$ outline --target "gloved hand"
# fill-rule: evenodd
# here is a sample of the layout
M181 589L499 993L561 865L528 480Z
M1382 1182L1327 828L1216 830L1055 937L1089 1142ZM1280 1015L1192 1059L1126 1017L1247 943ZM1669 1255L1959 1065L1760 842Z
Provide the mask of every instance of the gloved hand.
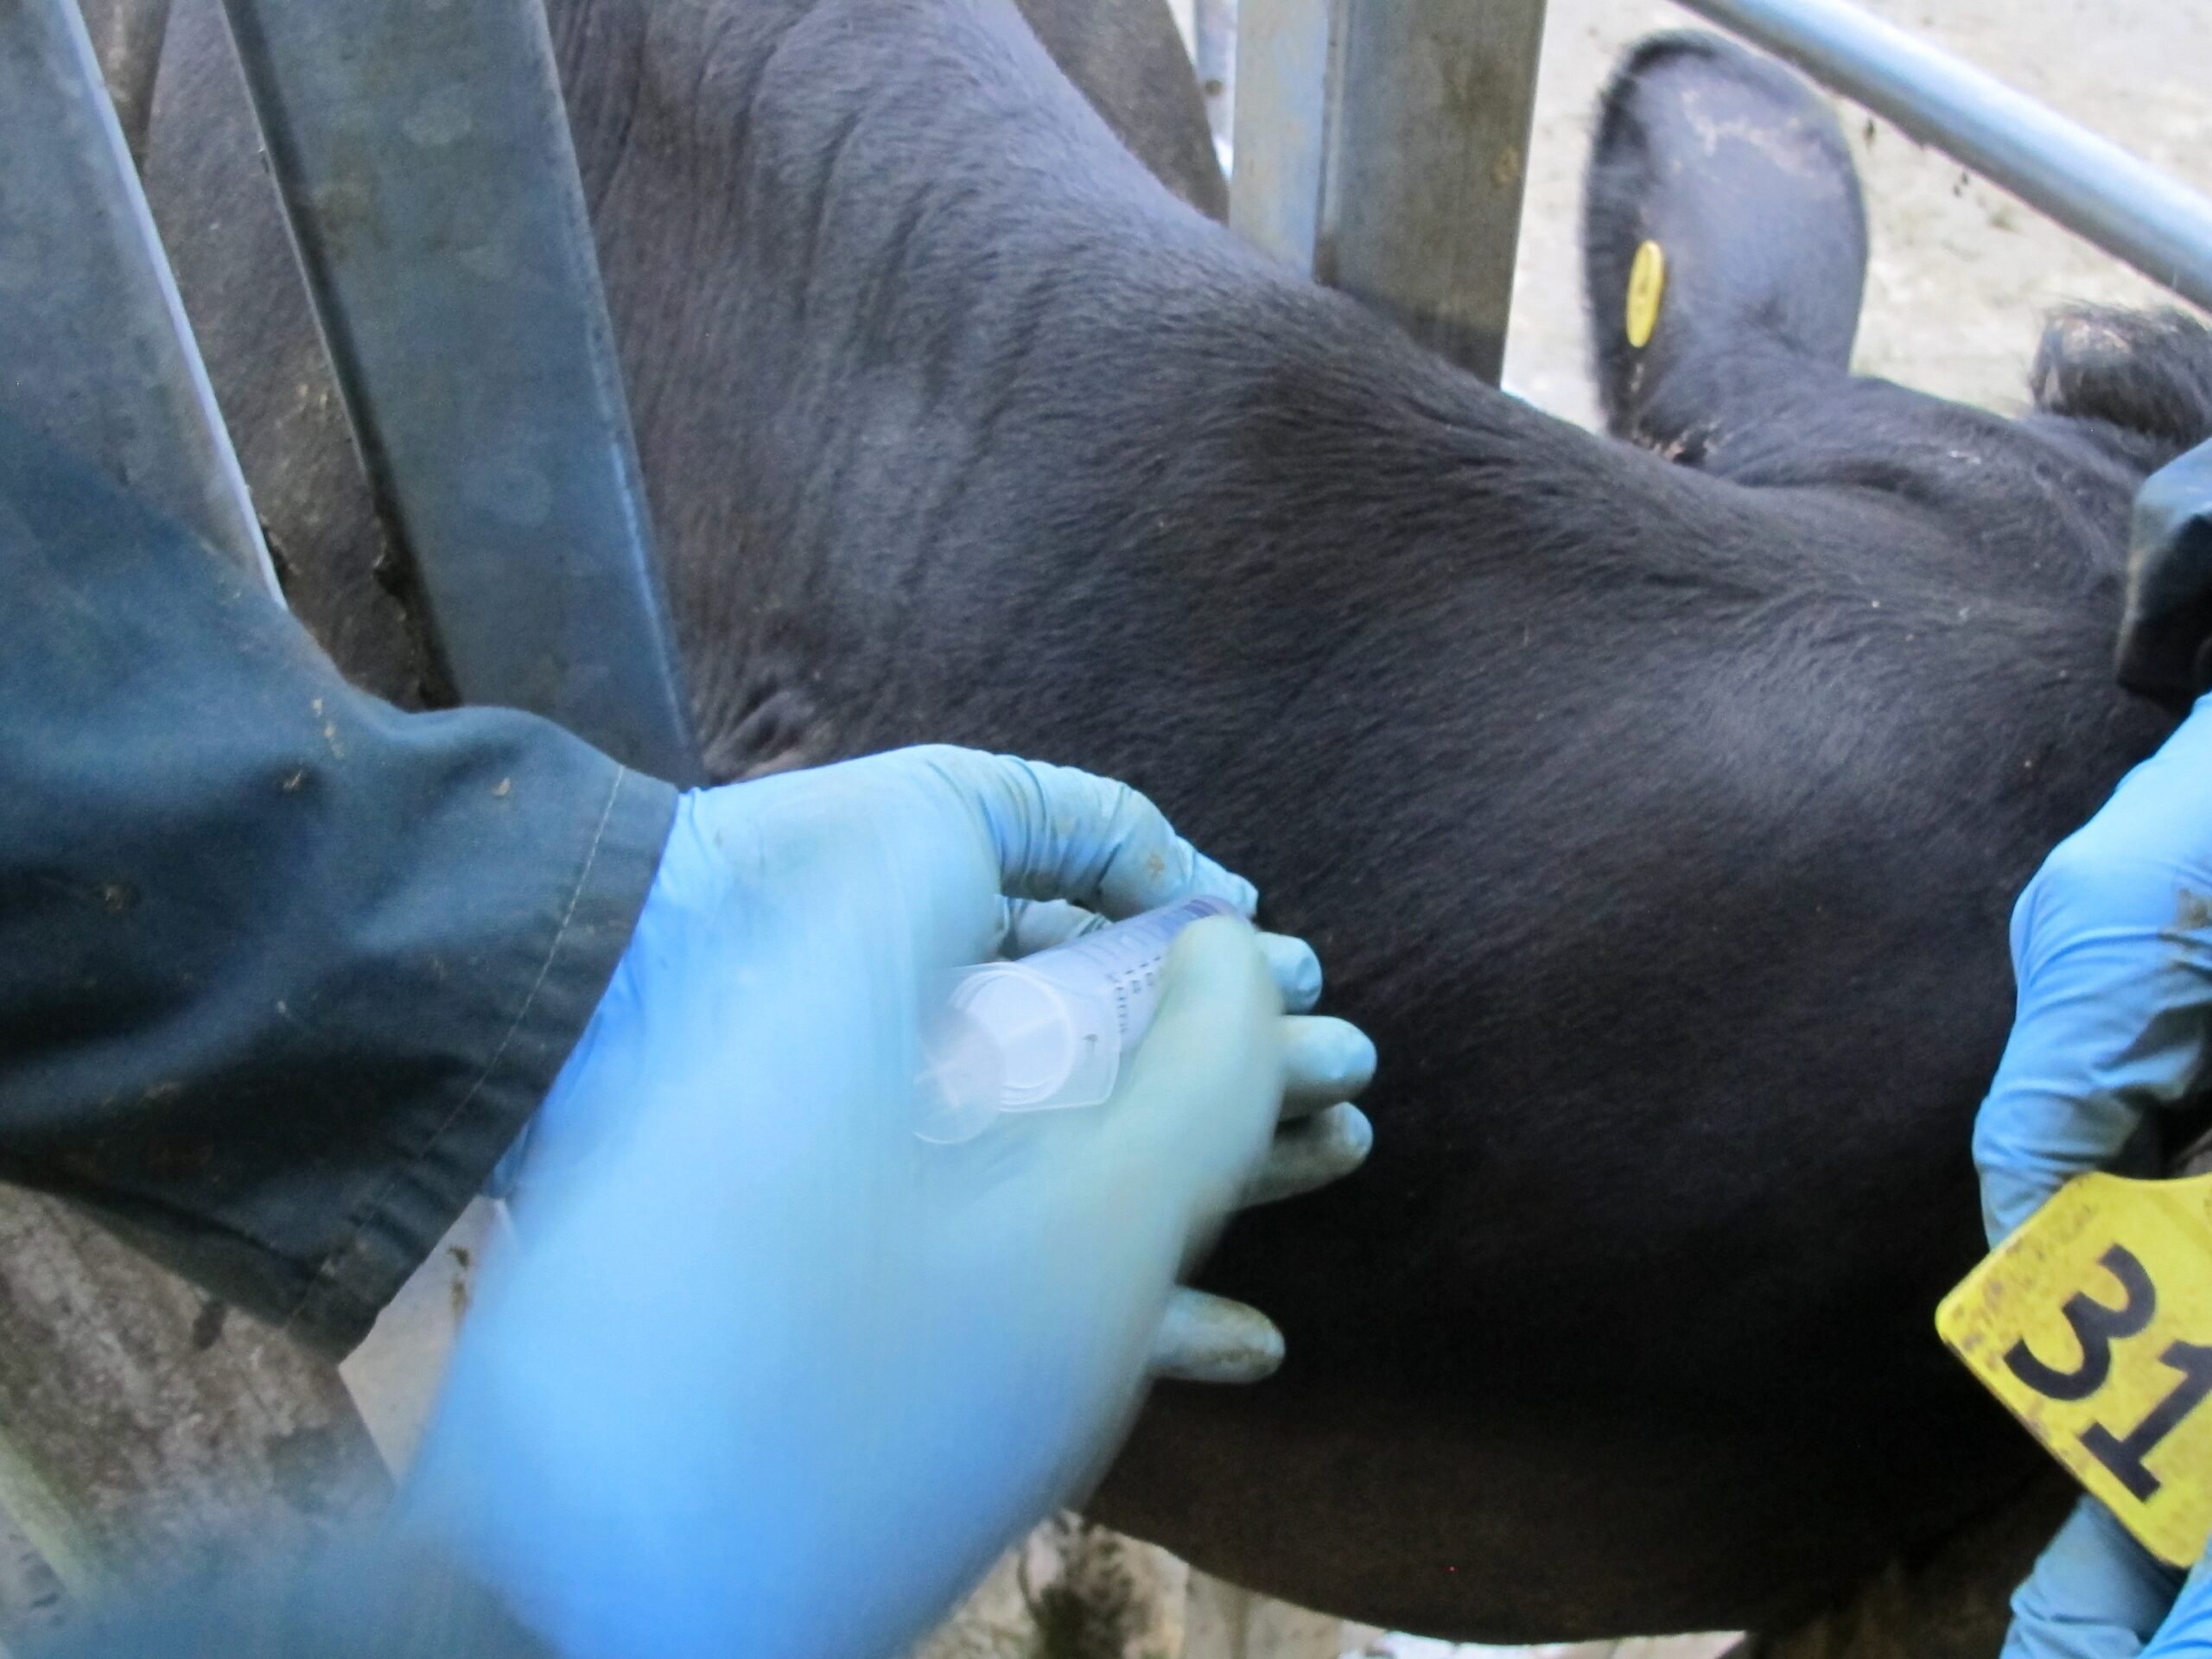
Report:
M1974 1139L1986 1230L1993 1245L2010 1233L2070 1177L2099 1167L2150 1173L2146 1113L2177 1103L2202 1076L2212 1023L2212 702L2202 702L2154 756L2131 772L2091 822L2056 848L2023 893L2012 916L2012 948L2019 996L2015 1024L1992 1090L1980 1108ZM2006 1659L2122 1659L2143 1650L2171 1603L2177 1582L2093 1500L2085 1499L2016 1596Z
M1164 1327L1179 1367L1236 1375L1265 1369L1280 1338L1251 1311L1169 1300L1172 1287L1242 1195L1278 1196L1344 1172L1365 1152L1366 1122L1347 1104L1274 1130L1278 1116L1344 1101L1371 1073L1372 1047L1343 1021L1283 1017L1283 1000L1309 1006L1320 980L1311 950L1222 918L1191 926L1171 955L1156 1021L1103 1107L1023 1117L952 1147L916 1137L919 1020L957 968L1062 935L1082 917L1017 901L1064 899L1118 918L1202 892L1252 908L1252 888L1194 853L1141 796L1087 774L941 747L915 750L686 796L633 938L595 1015L539 1114L516 1194L520 1247L493 1268L461 1338L437 1419L404 1497L409 1524L457 1554L570 1659L901 1652L1027 1525L1094 1478L1134 1409Z
M2151 1659L2206 1659L2212 1655L2212 1563L2202 1561L2190 1573L2151 1646L2145 1651Z

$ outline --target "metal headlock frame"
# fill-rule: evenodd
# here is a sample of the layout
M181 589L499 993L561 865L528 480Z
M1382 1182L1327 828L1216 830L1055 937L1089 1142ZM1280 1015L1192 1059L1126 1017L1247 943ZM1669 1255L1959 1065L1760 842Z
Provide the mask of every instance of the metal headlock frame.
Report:
M322 331L380 511L426 594L433 639L460 696L546 713L634 764L686 783L699 779L698 760L587 217L540 0L486 0L428 10L404 0L357 0L341 9L282 0L224 0ZM1369 302L1436 349L1494 382L1501 373L1543 21L1544 0L1243 0L1236 26L1234 226L1264 248ZM73 0L0 0L0 395L232 556L267 570L257 526ZM2178 294L2212 307L2212 202L2009 88L1839 0L1683 0L1950 155ZM2205 521L2165 478L2138 525L2202 544ZM1221 59L1220 4L1197 7L1201 60Z
M583 198L540 0L482 0L447 7L365 0L338 7L284 0L224 0L319 322L381 515L424 594L434 647L461 701L523 708L558 721L625 762L684 785L702 779ZM231 556L268 570L260 532L75 0L0 0L0 399Z
M276 589L258 523L75 0L0 0L0 404L84 457Z

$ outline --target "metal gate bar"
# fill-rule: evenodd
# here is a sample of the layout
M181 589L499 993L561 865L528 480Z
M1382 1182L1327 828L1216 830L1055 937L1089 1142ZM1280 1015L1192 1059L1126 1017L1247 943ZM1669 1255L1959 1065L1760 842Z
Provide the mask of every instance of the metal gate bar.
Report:
M1193 58L1215 144L1225 170L1232 164L1231 116L1234 109L1236 61L1236 0L1194 0Z
M1313 272L1319 252L1330 118L1338 77L1334 69L1338 0L1241 0L1236 18L1236 90L1234 102L1230 224L1243 238L1304 272Z
M1376 307L1433 348L1495 383L1502 369L1544 15L1542 0L1243 0L1238 18L1231 225L1261 246Z
M31 423L276 588L251 500L74 0L0 0L0 407Z
M487 0L428 7L415 0L356 0L341 6L290 0L226 0L226 11L353 429L381 511L424 592L434 643L460 700L527 709L557 721L628 764L683 785L702 777L571 141L540 0Z
M2212 202L2110 143L1923 41L1837 0L1680 0L1691 10L1796 64L1813 79L1878 113L2018 196L2060 224L2196 304L2212 308Z
M79 6L129 149L143 165L156 73L171 7L169 0L79 0Z
M1249 239L1325 282L1364 297L1434 347L1495 381L1502 358L1542 22L1542 0L1243 0L1238 17L1231 223ZM2212 308L2212 200L1969 66L1840 0L1680 0L1690 10L1795 63L1815 79L1884 116L2177 294Z

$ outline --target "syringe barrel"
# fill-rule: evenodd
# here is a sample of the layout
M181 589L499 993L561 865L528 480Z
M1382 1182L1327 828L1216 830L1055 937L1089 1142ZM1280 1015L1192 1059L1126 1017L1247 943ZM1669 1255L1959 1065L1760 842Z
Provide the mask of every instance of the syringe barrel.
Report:
M924 1139L948 1142L972 1138L1003 1112L1040 1111L1098 1105L1113 1092L1122 1056L1141 1039L1157 1010L1160 977L1173 939L1188 925L1210 915L1238 913L1230 903L1212 898L1198 898L1154 910L1017 961L984 964L957 976L942 1016L925 1034Z

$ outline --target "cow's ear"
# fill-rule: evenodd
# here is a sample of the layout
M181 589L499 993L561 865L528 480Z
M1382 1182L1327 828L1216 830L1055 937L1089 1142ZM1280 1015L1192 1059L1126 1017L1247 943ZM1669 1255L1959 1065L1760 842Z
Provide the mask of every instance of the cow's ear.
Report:
M2212 330L2177 309L2143 311L2085 306L2066 308L2050 318L2038 350L2030 380L2036 407L2047 414L2101 421L2170 447L2173 454L2212 437Z

